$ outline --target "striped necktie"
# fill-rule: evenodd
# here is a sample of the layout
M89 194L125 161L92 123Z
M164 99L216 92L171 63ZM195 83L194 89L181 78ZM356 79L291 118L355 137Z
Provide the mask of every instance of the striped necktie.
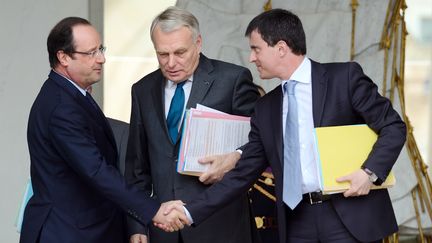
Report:
M294 209L302 199L302 176L300 159L299 135L297 101L295 95L295 87L298 82L290 79L284 86L285 90L288 95L288 111L286 121L286 125L284 143L284 160L283 183L283 201L292 209Z

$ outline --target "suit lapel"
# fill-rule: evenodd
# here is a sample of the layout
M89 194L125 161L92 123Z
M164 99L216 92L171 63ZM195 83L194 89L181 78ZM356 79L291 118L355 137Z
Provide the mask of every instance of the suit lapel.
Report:
M106 118L102 111L98 108L93 107L86 99L82 93L67 80L65 78L53 71L48 76L53 80L78 102L77 103L88 113L88 115L91 117L99 124L102 126L104 131L115 151L117 151L116 143L114 137L111 127L110 127Z
M215 79L209 74L213 71L213 67L208 58L201 54L200 57L199 64L194 74L191 92L187 103L186 108L196 107L196 105L202 101L212 85Z
M115 151L117 151L117 147L113 132L111 126L110 126L108 121L100 107L95 107L86 100L86 97L85 97L81 94L77 96L77 99L84 107L96 121L99 124L103 127L104 132L109 139L109 140Z
M311 60L312 68L312 93L313 113L314 127L320 127L321 125L327 92L328 78L326 75L326 71L322 65L322 64L316 62Z
M151 87L152 91L152 97L154 109L157 118L160 124L162 124L166 138L167 139L172 143L171 138L170 138L166 121L165 112L165 106L164 91L165 85L167 81L165 77L163 76L161 72L157 73L159 74L155 81L153 86Z
M276 118L277 119L271 119L272 134L274 134L274 143L276 148L276 152L278 156L278 158L281 164L283 164L283 159L282 161L283 155L282 156L283 140L282 117L282 110L283 96L281 88L281 86L277 86L272 94L270 102L270 112L269 117L275 117L271 114L278 114Z
M186 105L186 109L190 109L192 107L196 107L196 104L202 101L209 90L211 86L215 79L208 73L212 73L213 67L209 60L204 55L200 54L200 58L198 66L194 74L191 91ZM158 80L152 88L153 104L155 108L156 115L158 118L160 123L163 124L165 134L168 140L172 143L170 138L166 121L165 113L164 108L165 107L164 100L164 91L166 79L160 71L158 78ZM180 133L177 142L180 140L182 129L180 129Z
M60 75L53 71L49 74L49 77L53 80L61 87L71 96L72 96L75 101L95 120L101 123L100 114L101 111L97 111L86 99L83 94L66 79Z

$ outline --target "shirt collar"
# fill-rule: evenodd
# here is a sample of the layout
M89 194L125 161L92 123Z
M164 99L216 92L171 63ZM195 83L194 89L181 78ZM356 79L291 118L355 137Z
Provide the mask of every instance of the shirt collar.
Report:
M291 80L295 80L298 82L305 83L309 83L311 82L310 78L311 74L311 61L306 56L303 61L300 65L294 72L291 76L290 79Z
M83 89L79 86L73 81L69 79L63 75L59 73L53 69L52 71L53 71L67 80L71 83L85 96L86 96L86 90Z
M170 88L176 87L177 84L174 82L170 80L169 81L168 79L167 86L165 87ZM188 82L193 82L193 75L192 75L185 81Z
M283 86L284 88L285 83L286 83L290 80L294 80L298 82L306 84L310 84L311 82L311 63L310 59L305 56L305 57L302 62L297 68L288 80L282 80L282 82L281 87L284 92Z

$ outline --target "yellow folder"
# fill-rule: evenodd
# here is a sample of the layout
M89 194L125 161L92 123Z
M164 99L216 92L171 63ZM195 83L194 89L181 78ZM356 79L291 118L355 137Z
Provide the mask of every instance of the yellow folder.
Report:
M349 182L337 183L336 178L347 175L360 168L363 163L367 158L372 149L377 139L377 134L366 125L361 125L352 125L315 128L315 132L319 159L319 167L321 174L321 188L324 194L329 194L342 192L348 190L350 186ZM385 182L380 186L373 186L372 189L388 188L394 185L396 181L393 173L391 171Z

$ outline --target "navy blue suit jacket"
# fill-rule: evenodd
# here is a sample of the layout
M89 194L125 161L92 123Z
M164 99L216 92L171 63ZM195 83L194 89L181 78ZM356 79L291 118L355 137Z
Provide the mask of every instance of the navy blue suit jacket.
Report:
M379 135L378 139L364 165L378 175L384 181L396 160L404 144L406 131L405 125L398 114L392 107L391 102L379 94L376 86L363 72L360 66L356 63L337 63L321 64L312 61L312 82L313 116L315 127L359 124L365 123ZM283 146L282 123L282 90L279 86L258 101L251 122L251 131L249 135L249 143L245 146L243 154L235 169L226 174L221 182L215 184L197 198L186 205L196 224L200 223L219 208L229 202L240 193L247 190L266 167L270 164L275 177L275 187L277 202L279 238L281 243L286 243L286 218L294 212L286 212L287 208L282 201L283 181ZM332 197L331 201L341 220L354 237L361 241L372 241L380 239L398 230L388 191L384 190L372 190L367 196L344 198L342 194L338 194Z
M28 143L31 161L31 175L34 194L27 205L24 216L20 242L24 243L37 242L51 243L58 242L110 242L114 243L123 242L124 238L124 211L128 212L130 216L144 224L149 223L159 207L158 203L149 198L149 192L139 191L135 188L127 185L117 168L118 157L114 137L111 129L105 117L100 109L91 105L75 86L63 77L52 71L41 89L31 109L28 125Z

